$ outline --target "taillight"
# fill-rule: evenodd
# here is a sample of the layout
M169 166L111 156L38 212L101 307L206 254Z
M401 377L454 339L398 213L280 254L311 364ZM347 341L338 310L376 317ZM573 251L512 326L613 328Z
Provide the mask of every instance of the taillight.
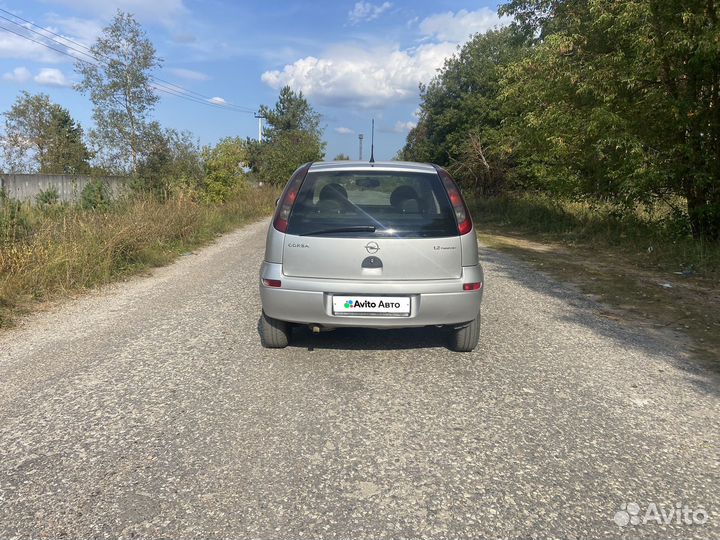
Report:
M482 287L482 283L480 282L475 282L471 283L464 283L463 286L463 290L466 291L474 291L478 290Z
M264 286L277 288L281 287L281 280L262 278L262 282Z
M294 172L283 193L278 203L273 222L274 228L281 232L286 232L291 211L301 185L312 163L309 163L300 167Z
M458 227L458 231L460 235L467 234L472 228L472 220L466 204L455 182L446 170L436 167L438 173L443 183L448 195L454 211Z

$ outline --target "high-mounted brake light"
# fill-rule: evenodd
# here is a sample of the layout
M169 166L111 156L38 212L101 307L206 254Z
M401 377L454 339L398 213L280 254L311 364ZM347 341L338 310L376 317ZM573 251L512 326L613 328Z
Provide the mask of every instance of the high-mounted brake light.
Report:
M443 169L437 166L437 171L443 183L448 195L454 211L457 222L459 235L464 235L471 231L472 227L472 220L466 204L455 182L449 174Z
M289 217L294 203L301 185L304 180L311 165L311 162L300 167L294 172L283 193L279 200L273 221L274 228L283 233L287 231Z

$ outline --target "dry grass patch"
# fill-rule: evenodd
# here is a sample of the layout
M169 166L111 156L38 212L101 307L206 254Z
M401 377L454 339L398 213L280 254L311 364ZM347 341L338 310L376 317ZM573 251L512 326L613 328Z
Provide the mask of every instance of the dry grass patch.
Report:
M60 298L69 294L118 280L148 268L167 264L181 253L208 242L217 236L250 221L271 214L278 191L274 188L246 188L233 192L224 203L213 205L203 203L182 194L163 202L150 198L136 198L119 202L104 211L90 211L68 206L59 206L42 209L5 201L0 230L0 327L10 325L18 314L36 308L39 302Z

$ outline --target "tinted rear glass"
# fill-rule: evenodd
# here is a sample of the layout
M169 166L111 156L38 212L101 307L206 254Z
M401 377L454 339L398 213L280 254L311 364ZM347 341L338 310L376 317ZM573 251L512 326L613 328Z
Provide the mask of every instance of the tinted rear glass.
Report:
M378 236L427 237L445 237L458 235L454 214L448 197L437 174L372 171L309 172L303 183L290 215L287 233L295 235L370 237ZM359 229L354 231L337 231L344 228ZM367 227L375 227L375 232L370 231Z

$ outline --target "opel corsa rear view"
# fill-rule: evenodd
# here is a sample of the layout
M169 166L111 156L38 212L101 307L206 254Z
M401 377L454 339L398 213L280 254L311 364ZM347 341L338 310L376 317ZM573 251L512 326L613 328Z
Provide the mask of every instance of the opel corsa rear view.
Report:
M477 240L468 209L455 182L445 170L433 165L402 162L329 162L306 164L295 171L279 200L267 237L265 255L260 274L260 292L263 310L259 328L263 347L278 348L288 346L293 326L308 325L314 332L342 327L377 328L439 327L448 333L449 347L456 351L471 351L477 346L480 328L480 308L483 291L483 272L478 260Z

